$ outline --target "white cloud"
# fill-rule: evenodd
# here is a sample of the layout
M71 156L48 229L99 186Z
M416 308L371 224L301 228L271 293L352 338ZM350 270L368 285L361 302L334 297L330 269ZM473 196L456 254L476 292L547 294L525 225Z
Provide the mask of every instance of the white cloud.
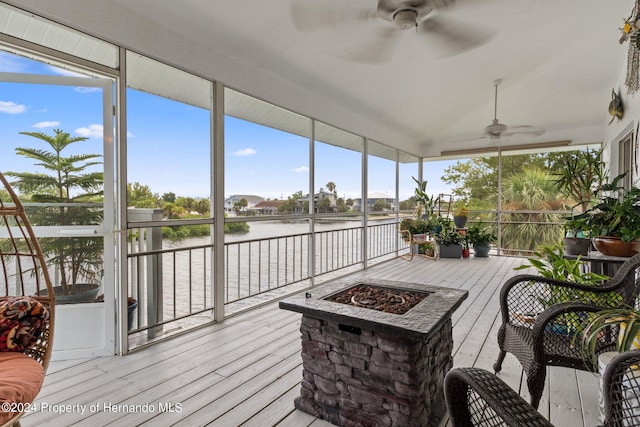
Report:
M84 127L76 129L75 132L79 135L83 137L94 138L103 138L103 126L100 124L92 124L87 127Z
M293 171L299 173L305 173L309 172L309 168L306 166L301 166L299 167L294 169Z
M134 138L136 137L135 134L131 133L133 132L127 131L127 138Z
M52 128L60 125L60 122L58 121L42 121L44 122L39 122L34 124L32 127L37 128Z
M0 52L0 71L5 72L20 72L24 71L26 67L25 62L21 59L11 54L3 52Z
M75 91L79 93L91 93L100 92L101 90L100 88L94 87L84 87L80 86L82 87L75 87L74 90Z
M13 102L7 101L0 101L0 112L11 114L20 114L26 111L26 106L22 104L17 104Z
M248 156L253 155L257 153L255 149L251 148L246 148L237 151L233 153L232 154L236 156Z

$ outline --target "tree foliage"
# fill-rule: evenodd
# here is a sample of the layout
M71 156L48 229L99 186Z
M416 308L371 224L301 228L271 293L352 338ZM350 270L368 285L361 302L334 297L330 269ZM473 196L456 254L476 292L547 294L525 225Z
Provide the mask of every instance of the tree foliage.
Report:
M68 133L55 128L53 136L42 132L21 132L21 134L33 137L45 143L45 148L16 147L16 154L33 160L36 167L45 170L41 172L19 172L9 171L4 174L16 178L14 185L31 202L56 204L56 206L30 216L34 223L47 226L96 225L102 224L103 212L102 208L76 204L83 203L100 203L103 198L103 173L93 167L101 164L99 154L67 154L71 145L87 141L87 137L73 137ZM103 246L102 239L97 237L62 237L40 239L40 245L50 267L57 270L60 278L60 284L66 294L74 292L76 283L83 282L96 283L102 272L102 262Z
M455 198L463 201L471 207L479 209L494 208L497 202L498 176L498 166L499 160L498 156L485 157L461 160L446 168L442 177L443 182L454 186L452 193ZM546 170L553 174L559 170L565 161L567 153L544 153L513 155L503 155L501 160L502 168L502 179L505 180L527 169L539 169Z
M295 212L297 206L298 200L303 197L302 191L297 191L288 197L278 208L278 212L282 214L291 214ZM308 207L307 210L308 213Z
M543 245L552 245L562 240L562 228L545 225L562 222L561 214L553 212L564 208L564 197L557 192L551 175L542 169L532 168L526 168L521 173L513 175L503 183L503 211L516 211L502 213L502 219L505 224L502 235L503 239L502 245L504 249L525 250L532 251Z

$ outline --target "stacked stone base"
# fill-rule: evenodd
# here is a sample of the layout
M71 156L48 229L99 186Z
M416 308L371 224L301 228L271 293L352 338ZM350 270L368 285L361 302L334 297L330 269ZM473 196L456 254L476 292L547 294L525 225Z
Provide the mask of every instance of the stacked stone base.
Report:
M452 366L452 324L450 319L443 320L440 327L422 341L347 326L332 322L311 318L305 315L301 320L303 377L300 396L295 399L296 408L340 426L349 427L383 426L388 427L430 426L437 425L446 411L443 390L444 377Z

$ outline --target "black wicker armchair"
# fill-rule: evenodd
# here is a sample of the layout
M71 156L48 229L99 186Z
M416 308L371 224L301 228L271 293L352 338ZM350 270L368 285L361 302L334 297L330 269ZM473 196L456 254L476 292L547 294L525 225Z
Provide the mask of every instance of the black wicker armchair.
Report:
M620 354L611 360L602 378L603 382L603 389L605 408L605 426L621 426L640 425L640 350L631 350Z
M495 372L499 372L507 352L512 353L523 367L527 376L527 384L531 397L531 405L537 409L542 393L546 377L546 366L559 366L595 372L597 368L584 354L580 346L581 340L582 325L589 312L595 312L605 308L633 306L640 290L640 276L635 272L640 266L640 253L625 262L614 277L601 285L592 286L560 281L533 275L518 275L508 280L503 286L500 297L502 324L498 333L499 355L494 365ZM602 336L595 351L599 353L615 349L616 338L615 333Z
M553 425L497 376L481 368L454 368L446 375L444 385L446 402L451 422L454 427L484 426L551 426ZM603 376L603 392L606 418L604 423L605 427L640 425L640 350L631 350L620 354L611 360Z
M491 372L478 368L468 368L454 368L447 373L444 383L445 399L451 423L454 427L489 426L530 426L547 427L553 425L503 381Z

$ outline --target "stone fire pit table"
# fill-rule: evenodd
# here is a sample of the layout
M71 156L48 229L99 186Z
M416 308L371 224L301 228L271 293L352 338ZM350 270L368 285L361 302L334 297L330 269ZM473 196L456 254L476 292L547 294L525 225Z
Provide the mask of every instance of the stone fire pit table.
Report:
M452 314L467 296L467 291L403 282L352 277L347 279L333 281L279 302L280 308L303 313L301 326L303 371L300 396L295 399L296 408L340 426L422 426L437 425L445 412L443 385L444 376L452 368ZM378 288L427 293L424 299L404 314L395 314L331 301L326 299L361 284Z

